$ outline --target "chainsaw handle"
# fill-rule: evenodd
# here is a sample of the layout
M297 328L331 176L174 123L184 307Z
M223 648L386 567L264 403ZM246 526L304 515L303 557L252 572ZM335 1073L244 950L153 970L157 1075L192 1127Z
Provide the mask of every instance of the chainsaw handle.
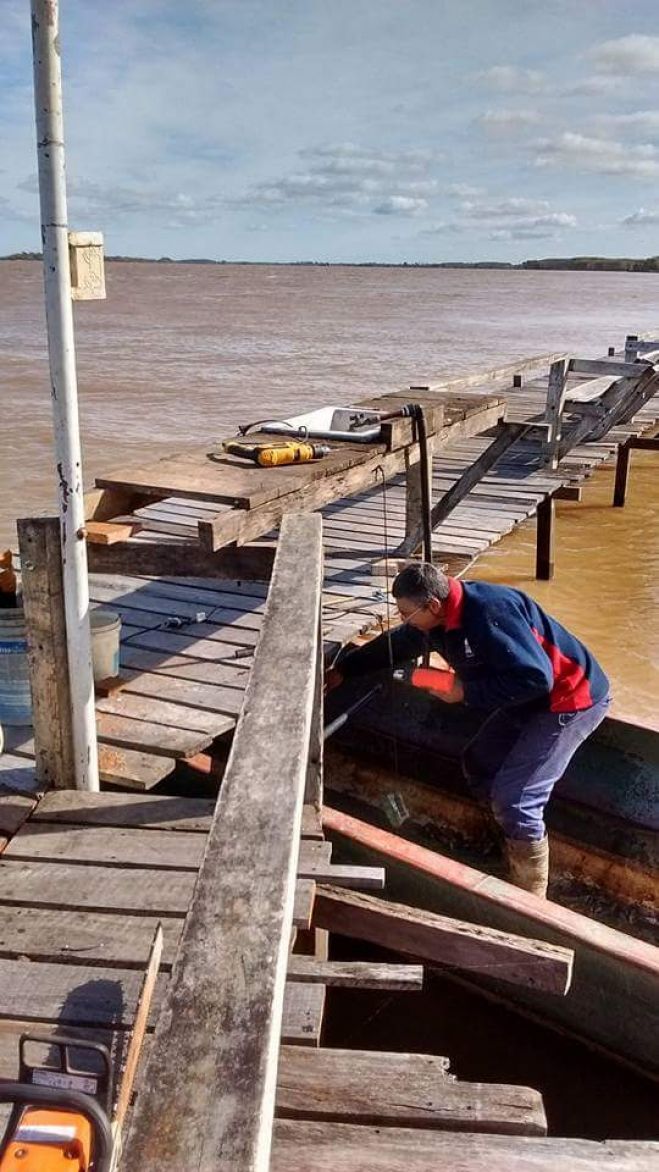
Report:
M100 1106L86 1094L72 1090L66 1091L51 1087L7 1081L0 1083L0 1103L10 1102L16 1106L31 1107L38 1106L77 1113L85 1117L92 1127L94 1142L93 1154L94 1172L109 1172L113 1148L112 1132L107 1116ZM7 1137L6 1133L3 1139L3 1150Z

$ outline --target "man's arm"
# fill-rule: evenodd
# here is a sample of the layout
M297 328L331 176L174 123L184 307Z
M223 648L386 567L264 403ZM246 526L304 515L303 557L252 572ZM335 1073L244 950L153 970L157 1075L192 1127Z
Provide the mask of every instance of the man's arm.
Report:
M489 708L519 704L541 698L549 694L553 685L553 672L549 658L534 635L525 616L513 605L498 605L496 609L484 611L473 643L474 649L484 660L484 679L464 682L464 702L468 707Z

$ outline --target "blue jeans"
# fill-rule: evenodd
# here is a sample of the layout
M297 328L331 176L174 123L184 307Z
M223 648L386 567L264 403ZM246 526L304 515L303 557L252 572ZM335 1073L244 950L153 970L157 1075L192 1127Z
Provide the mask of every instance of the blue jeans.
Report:
M539 842L545 835L544 811L555 783L562 777L575 752L606 716L610 701L608 696L588 709L570 713L535 712L524 714L511 710L498 712L489 717L466 748L463 755L463 770L472 787L489 802L495 817L507 838Z

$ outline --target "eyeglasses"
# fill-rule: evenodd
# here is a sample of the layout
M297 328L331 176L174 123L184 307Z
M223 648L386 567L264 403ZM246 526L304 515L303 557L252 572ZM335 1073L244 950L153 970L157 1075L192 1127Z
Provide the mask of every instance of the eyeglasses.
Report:
M406 623L419 612L426 609L428 603L423 603L407 614L403 612L398 604L396 604L396 608L400 617L404 623Z

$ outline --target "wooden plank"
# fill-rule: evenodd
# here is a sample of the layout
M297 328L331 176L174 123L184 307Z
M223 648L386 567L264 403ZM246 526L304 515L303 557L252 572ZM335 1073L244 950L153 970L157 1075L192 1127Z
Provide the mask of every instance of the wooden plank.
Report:
M284 1012L284 989L295 892L295 876L316 681L317 638L322 584L321 521L316 516L286 516L282 527L263 631L209 837L206 855L184 931L178 963L170 983L166 1011L161 1017L125 1151L126 1162L145 1171L192 1164L200 1172L268 1169L278 1050ZM309 1006L323 996L322 986L294 986L296 1003L302 990ZM304 1016L302 1032L310 1038L316 1019L309 1008ZM278 704L272 705L273 685L285 678L287 688L278 690ZM168 1102L167 1118L163 1119L162 1102Z
M88 546L88 563L90 572L140 574L156 576L175 576L186 575L216 579L225 577L267 581L271 575L275 549L264 545L225 549L213 553L198 547L195 543L176 540L169 542L143 542L138 537L110 546Z
M325 1000L325 987L321 985L304 984L287 982L285 988L280 1038L281 1044L296 1047L319 1047L322 1029Z
M523 435L526 429L526 424L501 425L499 433L476 461L462 473L451 489L431 509L431 526L433 531L469 493L487 470L493 466L503 453ZM407 535L396 551L398 556L405 557L411 555L420 544L422 537L421 526L417 527Z
M419 965L405 965L365 962L321 961L312 956L291 955L288 962L287 979L292 982L319 984L330 986L380 990L415 991L423 987L423 968Z
M350 865L337 865L323 862L307 861L301 856L298 871L299 877L312 879L317 883L331 884L343 888L354 888L364 890L380 890L384 888L385 882L385 873L384 868L376 867L366 867Z
M498 979L561 995L566 993L570 984L573 959L573 951L475 925L468 924L421 909L413 908L358 893L323 887L317 889L313 924L341 934L367 940L399 952L460 971L485 973Z
M505 364L483 371L478 371L427 384L411 384L410 391L451 392L456 393L473 388L484 386L495 386L500 383L512 383L514 375L527 374L534 370L548 369L552 362L568 356L563 353L546 353L548 354L534 356L514 362Z
M235 724L233 720L222 715L158 699L142 697L126 692L122 692L112 697L98 699L96 703L96 712L126 717L136 720L188 730L204 732L214 738L231 730Z
M237 716L241 709L243 701L243 688L201 682L215 665L191 665L167 658L157 663L158 657L154 655L155 663L149 663L149 669L129 680L125 686L126 693L170 700L185 705L231 716ZM136 652L126 657L129 663L137 665L139 659Z
M116 1144L120 1146L122 1130L131 1101L133 1088L149 1020L152 1004L156 991L163 948L163 934L162 927L159 923L154 936L139 995L135 1017L132 1027L130 1044L121 1075L112 1123L113 1135Z
M74 863L93 863L106 866L160 870L197 871L202 862L205 846L205 837L199 834L181 831L147 830L86 825L80 826L74 823L60 824L41 821L29 822L14 838L4 853L4 859L35 860Z
M659 1155L659 1143L624 1141L597 1142L577 1139L446 1133L416 1128L387 1128L385 1133L378 1127L338 1123L321 1123L281 1119L275 1123L271 1172L387 1172L437 1172L440 1168L454 1172L602 1172L655 1172Z
M101 744L99 748L99 776L102 781L111 784L119 784L129 788L144 790L149 789L156 785L172 772L175 766L175 760L171 757L150 754L131 749Z
M148 960L150 947L158 921L157 917L106 913L101 914L61 908L13 907L2 908L2 922L0 928L0 957L8 959L24 957L34 961L73 965L81 964L143 969ZM182 918L163 921L164 939L163 969L169 969L173 963L182 928Z
M293 914L293 925L306 930L310 929L316 892L316 884L313 880L297 878L295 888Z
M158 795L121 794L109 792L94 794L84 791L68 790L47 793L40 801L32 817L32 823L43 821L55 823L63 822L81 825L120 827L205 833L209 831L215 803L207 799Z
M105 744L123 747L129 749L146 751L155 755L173 758L183 758L192 756L208 747L214 738L208 733L170 726L101 711L97 715L97 729L99 740Z
M327 1049L304 1051L284 1048L281 1055L277 1092L277 1117L340 1122L384 1127L395 1126L435 1128L447 1131L512 1135L545 1136L548 1130L541 1095L535 1090L521 1086L458 1082L445 1078L445 1060L431 1056Z
M633 363L608 359L585 359L571 358L568 365L569 372L577 374L598 376L608 374L614 377L624 377L635 376L638 372L638 367Z
M85 536L88 543L107 545L126 540L139 531L140 526L137 522L120 524L115 522L87 521L85 525Z
M36 799L22 794L8 794L3 791L0 795L0 835L10 837L20 828L36 807Z
M57 907L103 912L121 912L127 915L155 915L167 918L178 918L185 915L188 909L196 877L193 872L134 869L109 868L97 865L10 861L0 855L0 905L14 906L31 905L44 908Z
M50 517L19 519L17 525L22 571L22 590L27 632L28 654L36 760L36 774L42 788L55 787L64 788L73 784L74 772L74 751L67 651L59 519Z
M134 970L102 969L93 966L56 964L0 959L0 1016L6 1018L22 1018L73 1024L124 1028L131 1027L140 990L141 980L140 974ZM164 983L161 978L156 995L156 1004L161 1000Z

